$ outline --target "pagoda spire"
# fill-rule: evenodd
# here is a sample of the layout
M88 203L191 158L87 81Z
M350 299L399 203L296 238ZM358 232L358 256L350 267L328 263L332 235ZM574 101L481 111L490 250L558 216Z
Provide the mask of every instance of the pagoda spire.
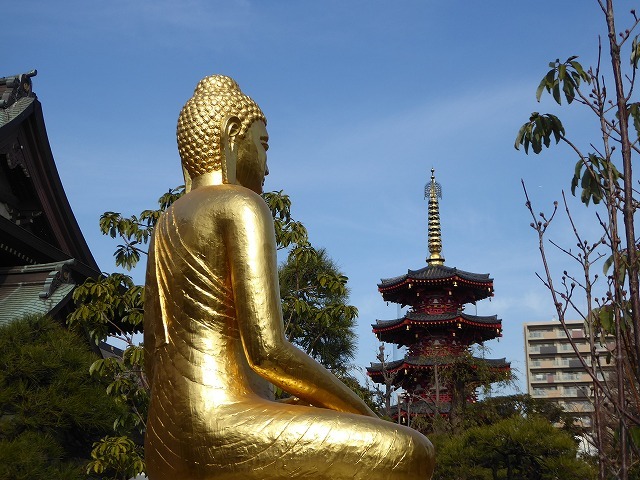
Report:
M431 181L425 185L425 198L428 198L428 242L430 255L425 261L430 265L443 265L445 260L441 254L442 250L441 227L440 222L438 198L442 198L441 189L440 184L435 181L435 169L431 168Z

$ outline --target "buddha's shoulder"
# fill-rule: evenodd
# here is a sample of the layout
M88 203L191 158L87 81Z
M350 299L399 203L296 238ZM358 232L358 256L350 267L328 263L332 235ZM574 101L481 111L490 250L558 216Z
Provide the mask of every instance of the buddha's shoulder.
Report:
M180 198L174 205L175 210L180 211L205 211L219 215L234 214L239 212L248 213L252 212L257 215L265 215L271 216L268 208L262 197L251 190L241 186L235 185L217 185L197 188Z

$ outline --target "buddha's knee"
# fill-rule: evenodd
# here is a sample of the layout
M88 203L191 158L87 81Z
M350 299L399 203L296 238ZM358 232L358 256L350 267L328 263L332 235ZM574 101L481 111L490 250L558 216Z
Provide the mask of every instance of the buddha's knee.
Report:
M409 475L401 478L408 479L425 480L431 478L435 465L435 450L431 442L424 436L418 432L410 429L406 429L410 431L407 433L408 439L404 457L408 464L406 469Z

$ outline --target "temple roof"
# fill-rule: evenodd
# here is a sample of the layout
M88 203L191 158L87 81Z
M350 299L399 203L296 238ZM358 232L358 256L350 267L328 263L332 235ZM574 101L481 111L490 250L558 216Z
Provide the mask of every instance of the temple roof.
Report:
M77 268L84 270L86 276L97 276L100 272L76 221L63 188L49 144L41 105L32 90L31 79L37 73L34 71L24 74L0 78L0 233L0 267L43 264L75 258Z
M409 312L404 317L391 320L376 320L376 323L372 325L374 332L389 329L406 324L431 324L433 325L455 323L459 321L481 327L494 328L501 325L501 320L497 318L497 315L489 316L478 316L470 315L461 312L457 313L447 313L432 315L420 312Z
M73 277L73 270L74 260L67 261L7 268L0 268L0 326L28 315L47 315L55 316L70 300L75 283Z
M41 105L32 89L32 78L37 74L33 72L0 78L0 324L28 314L46 314L64 317L72 305L70 301L73 288L89 277L98 278L100 272L71 209L59 176L48 139Z
M31 86L31 78L37 74L36 70L28 73L9 77L4 77L0 78L0 127L13 121L17 118L36 100L36 96L33 92Z

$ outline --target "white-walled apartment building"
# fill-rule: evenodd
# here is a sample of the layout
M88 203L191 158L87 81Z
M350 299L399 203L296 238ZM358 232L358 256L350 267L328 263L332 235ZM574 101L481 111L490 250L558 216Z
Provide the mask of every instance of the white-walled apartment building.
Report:
M528 393L535 398L544 398L556 401L568 412L574 412L584 426L590 426L593 409L592 398L592 380L585 370L559 321L524 323L526 369ZM583 358L590 364L589 341L582 321L566 321L567 327ZM599 351L604 351L605 347L598 347Z

